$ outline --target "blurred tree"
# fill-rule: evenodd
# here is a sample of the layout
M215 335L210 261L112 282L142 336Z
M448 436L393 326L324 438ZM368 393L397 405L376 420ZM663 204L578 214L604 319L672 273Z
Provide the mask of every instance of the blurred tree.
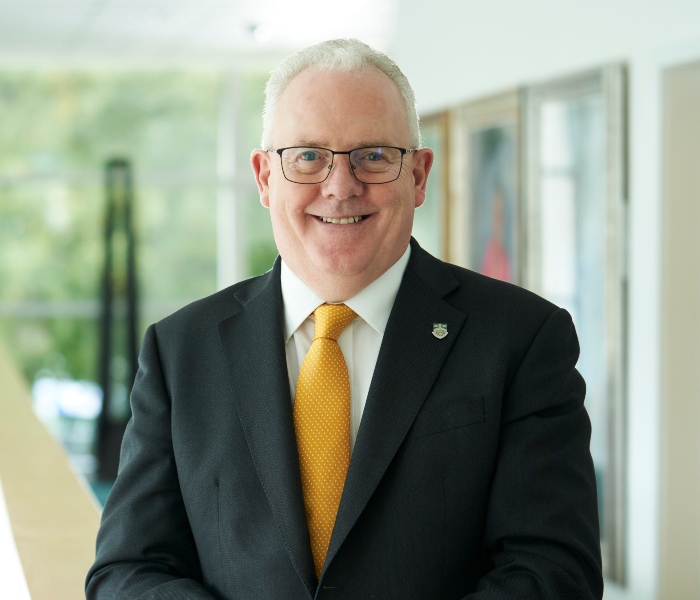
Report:
M242 199L245 205L244 216L247 227L247 276L251 277L262 273L270 269L278 253L274 240L268 210L260 204L258 192L251 171L249 176L242 178L249 182ZM247 73L240 78L242 88L240 110L241 110L239 147L241 153L249 155L253 149L260 148L262 131L262 107L264 89L269 73Z
M0 73L0 216L0 332L31 382L38 371L53 369L51 356L62 356L62 375L95 380L96 312L102 254L101 243L104 213L103 164L112 156L128 156L134 163L137 189L136 216L140 252L139 273L145 323L154 321L186 302L216 290L216 155L220 75L215 72L10 73Z

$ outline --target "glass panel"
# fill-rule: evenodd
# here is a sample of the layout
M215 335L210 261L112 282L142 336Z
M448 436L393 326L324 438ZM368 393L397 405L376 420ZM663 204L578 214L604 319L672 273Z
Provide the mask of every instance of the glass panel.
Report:
M183 304L216 291L216 259L217 245L216 238L217 190L215 184L159 187L140 184L136 179L136 219L139 287L143 305L142 313L152 319L162 318Z
M517 208L518 193L517 188L517 132L515 124L504 124L473 131L469 136L469 179L471 204L469 219L471 268L490 277L513 283L519 283L518 263Z
M93 453L97 417L101 408L101 389L94 383L97 369L96 355L98 327L96 318L78 318L62 316L50 318L32 317L20 318L0 317L0 339L11 350L32 389L35 412L53 434L64 444L77 470L88 476L95 472L96 465Z
M247 277L255 276L265 272L271 268L278 252L274 241L269 211L261 205L251 166L243 159L240 164L240 189L236 192L242 197L245 208L243 214L245 222L244 233ZM262 131L262 111L264 100L264 88L270 73L246 73L240 77L240 88L241 94L237 144L241 149L242 158L247 158L253 149L260 148Z
M604 523L606 472L608 465L608 422L607 365L608 361L606 300L607 240L605 171L606 167L605 124L603 97L601 91L568 99L544 101L539 107L540 163L540 226L541 294L569 311L576 326L581 348L578 367L587 383L586 405L592 424L591 451L595 466L598 486L601 523ZM600 529L605 542L605 528Z
M0 303L30 301L65 301L77 299L95 299L97 295L102 254L100 243L103 204L102 189L94 185L81 187L71 186L59 178L47 180L33 179L11 186L0 187L0 222L2 226L0 273Z
M445 234L444 215L446 200L445 162L447 158L444 151L445 143L445 124L443 118L439 118L421 120L421 134L423 146L434 150L435 156L432 170L428 178L425 202L415 211L413 229L413 235L422 247L434 256L444 259L444 238Z
M59 174L84 177L100 173L105 159L121 155L131 158L138 176L145 173L180 177L187 173L215 177L217 140L216 133L220 76L216 73L196 72L87 72L83 73L69 72L0 73L0 172L4 178L11 176L26 178Z
M246 236L247 276L250 277L262 274L271 268L278 254L272 231L269 211L260 204L259 195L256 189L251 189L246 192L246 206L247 212L246 225ZM244 174L252 179L253 175Z
M81 72L0 73L0 219L0 340L7 346L34 391L36 413L65 444L79 471L89 475L94 471L93 450L95 422L102 401L97 381L99 296L103 262L103 239L105 199L103 166L109 158L126 158L132 162L135 178L135 212L142 333L145 326L194 299L216 291L216 164L220 75L206 72Z

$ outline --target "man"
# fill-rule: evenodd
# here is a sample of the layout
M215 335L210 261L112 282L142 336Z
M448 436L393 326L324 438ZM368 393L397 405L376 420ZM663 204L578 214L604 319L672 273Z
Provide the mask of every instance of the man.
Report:
M423 203L433 153L420 147L415 103L409 83L391 60L356 40L336 40L310 47L288 58L274 71L267 88L263 149L252 153L252 164L263 205L269 208L280 257L271 271L193 304L147 329L132 397L133 416L124 439L119 476L105 508L97 545L97 559L86 580L88 598L193 599L429 599L602 598L595 480L589 450L590 424L583 406L585 384L575 369L579 346L569 314L529 292L436 260L411 239L413 211Z

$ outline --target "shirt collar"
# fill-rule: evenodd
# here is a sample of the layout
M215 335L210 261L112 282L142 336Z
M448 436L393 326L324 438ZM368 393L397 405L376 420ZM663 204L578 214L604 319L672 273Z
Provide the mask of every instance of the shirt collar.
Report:
M405 252L397 262L378 278L345 303L376 331L383 335L410 256L410 243ZM281 285L284 308L285 328L285 344L313 311L325 301L309 288L282 260L281 271Z

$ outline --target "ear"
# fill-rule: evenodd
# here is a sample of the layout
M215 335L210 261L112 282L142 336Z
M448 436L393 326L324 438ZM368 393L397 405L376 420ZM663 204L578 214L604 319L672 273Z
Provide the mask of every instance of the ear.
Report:
M412 171L414 182L415 208L417 208L423 204L425 200L426 194L427 179L433 163L434 158L434 154L432 150L428 148L423 148L413 151L413 167Z
M264 207L269 208L269 190L270 168L271 166L269 153L263 150L254 150L251 155L251 165L259 192L260 196L260 202Z

